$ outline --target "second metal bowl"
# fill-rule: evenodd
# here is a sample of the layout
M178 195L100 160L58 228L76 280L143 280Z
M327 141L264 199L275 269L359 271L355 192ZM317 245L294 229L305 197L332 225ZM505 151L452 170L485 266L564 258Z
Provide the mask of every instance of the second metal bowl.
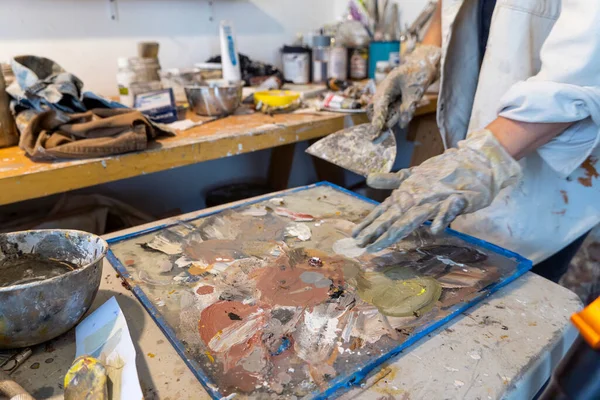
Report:
M199 115L208 116L224 116L232 114L240 106L242 98L242 83L230 83L218 81L212 82L207 85L200 85L186 86L185 89L186 96L191 109Z

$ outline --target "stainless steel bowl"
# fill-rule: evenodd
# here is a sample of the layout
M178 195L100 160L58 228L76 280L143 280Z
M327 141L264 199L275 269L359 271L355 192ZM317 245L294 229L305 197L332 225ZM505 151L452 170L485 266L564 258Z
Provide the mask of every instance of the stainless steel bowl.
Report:
M222 82L214 82L207 85L194 85L185 87L186 96L192 110L200 115L207 116L224 116L232 114L241 104L242 96L242 84Z
M108 248L107 243L98 236L85 232L70 230L35 230L0 234L0 260L10 257L18 257L24 254L38 254L42 257L72 263L80 268L48 279L9 286L0 287L0 349L18 348L42 343L63 334L75 325L91 306L99 287L102 273L102 262Z

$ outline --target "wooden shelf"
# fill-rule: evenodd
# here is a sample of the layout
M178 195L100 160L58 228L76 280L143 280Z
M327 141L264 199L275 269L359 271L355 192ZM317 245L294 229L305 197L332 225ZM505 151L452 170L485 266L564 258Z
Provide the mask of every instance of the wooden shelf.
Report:
M353 115L334 113L320 112L308 114L284 114L272 116L257 113L249 115L232 116L181 132L175 137L163 138L153 143L145 151L102 158L70 161L34 162L26 156L22 150L16 147L0 149L0 205L31 199L183 166L210 160L232 156L322 137L344 128L346 118L351 118L355 124L366 122L366 116L362 114ZM429 103L418 109L418 115L435 111L436 101L433 97ZM189 112L188 119L197 120L202 119Z

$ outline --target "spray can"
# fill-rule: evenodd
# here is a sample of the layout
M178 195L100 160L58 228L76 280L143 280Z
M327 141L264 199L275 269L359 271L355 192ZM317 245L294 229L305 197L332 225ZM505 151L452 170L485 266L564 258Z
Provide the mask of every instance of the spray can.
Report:
M237 82L241 81L241 71L235 38L235 34L232 23L224 20L220 22L220 35L221 55L223 75L223 79L227 81Z
M313 59L313 83L325 83L328 79L331 45L331 37L324 35L318 35L313 37L313 47L312 51Z

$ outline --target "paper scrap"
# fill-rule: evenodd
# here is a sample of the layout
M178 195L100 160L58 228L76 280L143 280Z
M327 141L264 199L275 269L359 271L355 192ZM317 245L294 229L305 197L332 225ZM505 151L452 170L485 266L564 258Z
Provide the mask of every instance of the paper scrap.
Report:
M182 248L181 243L173 242L163 235L159 234L153 238L150 242L146 243L146 247L147 246L153 249L164 253L168 255L176 255L182 253Z
M193 121L189 119L181 120L176 121L169 124L168 123L168 127L181 131L184 131L203 124L207 122L210 122L214 120L214 119L215 118L203 121Z
M109 379L120 382L120 393L112 393L111 399L143 399L136 366L136 353L124 315L115 297L111 298L81 322L76 328L76 356L89 355L102 361L107 368ZM112 390L118 390L118 385L112 385ZM118 373L117 379L111 379Z

